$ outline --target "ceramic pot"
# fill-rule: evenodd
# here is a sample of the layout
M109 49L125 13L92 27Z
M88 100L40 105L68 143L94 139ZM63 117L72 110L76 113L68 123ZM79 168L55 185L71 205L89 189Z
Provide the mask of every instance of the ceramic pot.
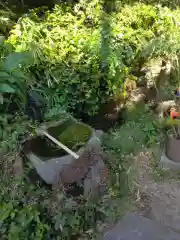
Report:
M171 160L175 162L180 162L180 139L175 138L175 137L171 130L170 129L167 133L167 135L165 145L165 153L167 157Z

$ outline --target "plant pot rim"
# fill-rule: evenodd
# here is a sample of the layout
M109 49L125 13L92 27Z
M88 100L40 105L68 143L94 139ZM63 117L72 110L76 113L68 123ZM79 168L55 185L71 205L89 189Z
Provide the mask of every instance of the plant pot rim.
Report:
M166 139L165 144L165 154L168 158L174 162L180 162L180 139L174 136L174 134L170 131L169 130L169 134Z
M179 140L180 140L180 139L176 139L178 138L174 135L174 133L172 129L169 129L167 132L167 137L172 139Z

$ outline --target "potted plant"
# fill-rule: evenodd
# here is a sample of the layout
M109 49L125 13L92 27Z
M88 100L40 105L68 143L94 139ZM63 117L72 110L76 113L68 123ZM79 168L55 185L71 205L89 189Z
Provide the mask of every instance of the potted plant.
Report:
M165 153L167 157L171 160L175 162L180 162L180 125L178 125L177 128L174 126L170 129L167 132L166 140L165 145Z
M180 112L177 110L179 110L177 106L177 109L171 109L170 114L170 120L169 122L171 127L167 132L166 140L165 145L165 153L167 157L171 160L175 162L180 162ZM178 91L175 92L176 97L178 98L176 102L178 107L179 105L179 97L180 96L179 92L180 92L178 88Z

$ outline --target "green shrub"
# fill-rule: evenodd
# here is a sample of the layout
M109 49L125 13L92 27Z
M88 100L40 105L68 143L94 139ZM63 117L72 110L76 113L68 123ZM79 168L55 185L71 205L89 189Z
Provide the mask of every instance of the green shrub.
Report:
M32 205L25 205L21 207L14 205L10 202L4 202L0 204L1 217L0 221L1 223L0 234L3 239L38 239L38 240L46 238L47 239L49 235L50 237L51 226L45 223L45 221L41 219L44 216L41 216L40 212Z
M125 79L131 72L134 67L141 58L145 59L158 56L167 56L177 54L179 47L179 25L174 23L174 19L178 24L179 16L179 9L173 10L159 6L155 6L139 3L131 6L127 5L121 6L121 8L109 14L103 11L102 1L98 0L94 0L89 3L89 1L81 1L73 7L66 4L62 4L58 5L51 11L44 9L36 9L25 15L18 22L12 32L7 42L13 45L15 52L22 52L27 51L31 52L34 58L34 62L31 66L31 70L39 79L30 84L36 88L44 90L51 106L55 103L60 105L69 110L78 113L87 112L93 115L98 109L98 107L110 97L119 94L120 91L124 91L123 86Z
M8 34L11 29L15 23L16 18L17 19L15 14L10 11L12 10L10 10L4 6L2 6L4 4L0 3L0 31L0 35L3 35L8 36ZM2 10L1 7L3 8Z
M15 94L17 99L21 100L21 101L24 105L26 101L26 90L28 85L27 82L29 80L27 72L25 72L25 68L30 64L31 60L31 56L29 56L29 53L25 53L25 52L21 53L17 52L13 52L4 57L3 61L0 64L0 76L1 80L0 84L0 88L1 104L5 103L4 102L4 98L6 97L5 102L8 101L9 95L5 95L8 93L9 94ZM10 99L13 100L13 98ZM18 104L21 105L23 104Z
M109 199L107 196L95 204L88 201L82 197L78 199L66 196L61 192L59 192L57 201L54 197L53 199L54 194L46 188L44 188L42 184L37 186L33 185L26 181L27 177L22 179L21 181L14 179L5 183L1 173L0 206L0 235L1 239L18 239L16 240L26 239L30 240L33 239L42 240L40 239L62 240L66 239L69 240L78 237L83 237L89 239L95 235L98 230L98 226L103 224L102 221L110 210L101 204L103 203L107 206Z
M4 41L5 40L0 38L0 80L1 78L0 85L0 112L4 114L8 111L10 106L11 106L11 110L14 102L16 102L16 106L20 108L24 107L26 100L27 89L28 87L31 83L31 79L29 71L29 66L31 66L33 58L32 57L30 53L26 52L13 52L12 49L11 45L5 43Z
M105 37L111 38L105 34L107 30L102 28L100 21L102 13L101 6L98 1L92 1L87 8L76 5L74 10L65 5L56 6L52 12L45 11L43 18L39 18L37 10L22 18L13 30L8 42L14 46L15 51L31 51L34 57L34 64L31 69L40 75L40 84L38 87L48 87L52 96L63 106L67 106L71 110L78 112L85 112L94 113L102 102L106 101L108 97L115 93L122 84L123 78L127 70L121 60L121 54L116 47L108 46L105 50L102 43L102 33ZM106 54L107 62L104 61L104 54Z

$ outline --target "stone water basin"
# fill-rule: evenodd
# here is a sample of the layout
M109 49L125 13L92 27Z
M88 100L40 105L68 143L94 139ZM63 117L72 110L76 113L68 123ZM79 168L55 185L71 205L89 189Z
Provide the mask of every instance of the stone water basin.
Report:
M31 161L40 177L48 184L53 184L55 181L59 171L68 166L73 162L74 158L70 155L66 153L63 149L61 149L44 136L37 136L32 138L25 142L24 150L26 157ZM78 122L73 119L69 119L63 122L56 122L45 126L47 132L79 155L83 153L85 147L93 144L100 145L100 140L95 130L94 130L89 126L85 124Z

